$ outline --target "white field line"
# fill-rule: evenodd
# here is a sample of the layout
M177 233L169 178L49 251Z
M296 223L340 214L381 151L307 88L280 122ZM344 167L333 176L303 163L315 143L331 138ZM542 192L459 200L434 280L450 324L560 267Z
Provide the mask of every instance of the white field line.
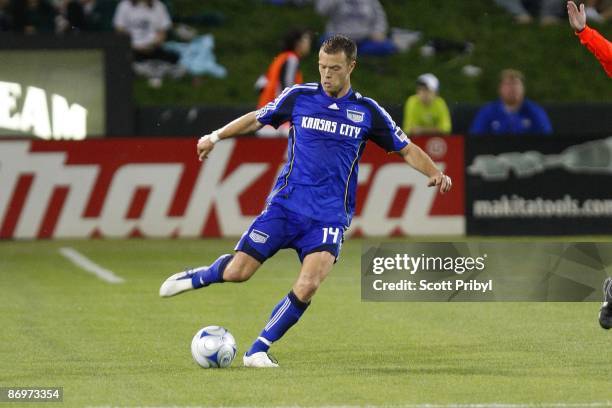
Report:
M109 283L123 283L124 279L116 275L111 271L102 267L72 248L68 247L64 247L59 249L60 254L69 260L78 267L88 272Z
M445 404L416 404L394 405L324 405L307 406L294 405L288 406L272 406L268 408L310 408L314 407L321 408L380 408L384 407L393 408L584 408L589 408L612 407L612 401L600 401L602 402L564 403L498 403L494 402L461 404L457 403ZM89 406L86 408L205 408L204 406L132 406L110 405L99 405L97 406ZM251 408L259 406L238 406L233 408ZM231 408L222 406L212 406L217 408Z

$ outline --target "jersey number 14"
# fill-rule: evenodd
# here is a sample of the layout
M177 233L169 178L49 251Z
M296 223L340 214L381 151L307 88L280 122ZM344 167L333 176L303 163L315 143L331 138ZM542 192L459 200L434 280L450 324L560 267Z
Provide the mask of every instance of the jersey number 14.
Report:
M328 239L332 239L332 243L336 244L338 241L340 234L340 228L328 227L324 228L323 229L323 243L328 243Z

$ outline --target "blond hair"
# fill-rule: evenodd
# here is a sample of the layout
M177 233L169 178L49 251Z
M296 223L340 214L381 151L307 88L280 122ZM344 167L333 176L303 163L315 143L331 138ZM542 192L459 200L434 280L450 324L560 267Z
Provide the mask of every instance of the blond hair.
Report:
M521 71L514 69L505 69L501 71L500 76L500 82L502 82L507 79L517 79L524 83L525 79L524 75Z

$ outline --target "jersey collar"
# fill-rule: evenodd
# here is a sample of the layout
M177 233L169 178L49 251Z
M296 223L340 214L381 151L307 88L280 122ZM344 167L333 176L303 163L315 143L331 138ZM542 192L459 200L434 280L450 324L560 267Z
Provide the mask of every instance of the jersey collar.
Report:
M332 101L337 102L341 102L350 99L354 96L354 92L352 88L352 86L347 93L347 94L340 98L335 98L331 97L324 92L321 82L318 85L319 91L319 93L329 100Z

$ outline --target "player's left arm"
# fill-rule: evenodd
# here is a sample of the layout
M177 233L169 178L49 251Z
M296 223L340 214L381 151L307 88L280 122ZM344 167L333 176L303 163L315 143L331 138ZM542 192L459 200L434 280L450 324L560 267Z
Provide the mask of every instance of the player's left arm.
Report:
M429 178L428 186L439 186L441 194L447 192L452 188L452 180L441 171L440 171L430 157L421 149L409 140L402 130L398 127L389 114L372 99L363 97L363 101L369 106L371 114L371 128L369 134L369 139L390 153L397 152L404 160L409 165L425 175Z
M440 193L447 193L452 187L452 181L450 177L446 175L437 167L433 161L420 147L413 143L410 143L402 148L398 153L403 159L409 165L425 175L429 178L428 186L439 186Z

